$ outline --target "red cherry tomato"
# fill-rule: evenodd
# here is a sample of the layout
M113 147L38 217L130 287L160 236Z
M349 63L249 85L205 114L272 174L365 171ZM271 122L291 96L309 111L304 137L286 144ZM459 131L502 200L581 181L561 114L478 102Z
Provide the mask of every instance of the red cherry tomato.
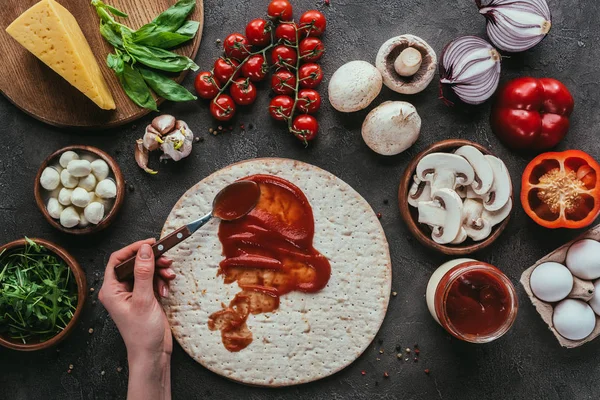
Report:
M218 81L223 83L227 83L234 74L240 63L233 59L223 58L221 57L215 61L213 72L214 76L218 79ZM240 74L240 70L236 71L234 79L238 78Z
M248 58L248 60L242 66L241 70L243 75L251 80L251 81L256 82L261 81L265 79L269 70L269 67L264 57L260 54L256 54Z
M297 30L297 25L292 22L290 23L282 23L278 25L275 31L275 35L277 39L284 40L291 44L295 44L297 40L296 34Z
M295 75L290 72L286 70L279 70L272 75L271 82L271 86L273 91L278 94L285 95L293 94L296 84L296 79Z
M219 83L212 73L208 71L204 71L197 74L194 84L198 96L204 99L212 99L218 94L219 90Z
M316 10L309 10L303 14L300 18L299 23L303 35L316 37L322 35L326 28L326 19L324 15L320 12Z
M246 36L250 44L255 46L264 47L270 43L271 35L270 36L271 26L263 19L255 19L250 21L246 27Z
M292 6L289 1L285 0L274 0L269 4L267 13L270 18L276 19L280 19L282 21L288 21L292 20L293 14L293 10Z
M295 67L296 65L298 56L296 50L290 47L283 45L277 45L273 50L271 54L271 58L272 64L279 68L285 68L289 66Z
M301 66L299 70L299 82L301 87L306 88L314 88L318 86L323 78L323 73L321 68L319 64L313 63L308 63Z
M210 111L212 116L216 119L220 121L229 121L235 114L236 107L234 101L229 95L225 94L221 94L210 103Z
M307 114L303 114L295 118L292 125L294 135L299 139L305 142L311 141L316 137L318 130L318 123L315 117Z
M234 81L231 86L230 91L231 96L236 104L241 105L248 105L253 103L256 99L257 95L257 91L255 86L247 79L239 78Z
M272 118L278 121L282 121L287 120L290 116L292 112L294 101L290 96L284 95L278 95L271 100L269 107L269 112Z
M312 114L318 111L321 105L321 98L318 92L312 89L301 89L298 94L298 100L296 104L297 109L304 113Z
M247 38L243 35L239 33L231 33L224 41L224 49L225 53L228 58L233 58L239 61L241 61L245 59L249 53L249 43Z
M313 62L319 60L322 56L324 52L324 48L323 44L320 39L313 37L309 37L302 40L299 45L299 51L302 61L309 62Z

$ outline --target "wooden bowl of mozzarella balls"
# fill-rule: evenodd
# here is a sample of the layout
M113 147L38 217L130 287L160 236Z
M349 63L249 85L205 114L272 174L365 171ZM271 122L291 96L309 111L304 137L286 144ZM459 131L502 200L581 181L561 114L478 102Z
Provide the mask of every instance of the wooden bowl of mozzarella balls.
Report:
M72 234L88 234L100 231L110 225L123 203L125 183L120 169L114 159L103 151L94 147L74 145L58 150L47 158L42 164L37 174L34 191L36 202L47 221L58 230Z

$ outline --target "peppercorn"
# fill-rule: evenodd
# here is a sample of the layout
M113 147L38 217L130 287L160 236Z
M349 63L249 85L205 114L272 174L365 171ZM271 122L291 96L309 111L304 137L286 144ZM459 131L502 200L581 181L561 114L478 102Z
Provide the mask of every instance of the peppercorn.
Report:
M389 375L387 371L385 372L384 373L384 378L389 378Z
M389 202L389 200L385 199L384 198L383 202L386 206Z
M410 353L411 351L411 349L409 348L407 348L405 349L406 353Z
M382 218L382 214L379 212L376 214L378 219L381 219Z
M400 345L397 345L395 348L397 352L401 352L402 348Z
M379 351L380 354L383 354L384 352L383 348L382 350L381 348Z
M428 369L426 369L424 370L425 374L429 374L430 372L430 370Z
M417 356L420 354L420 350L417 348L416 347L414 351Z
M364 375L362 376L366 375L366 371L362 370L364 371L361 371L361 375Z
M418 358L416 356L414 359L414 362L418 362Z
M91 334L95 331L94 330L93 328L89 328L88 332L90 333L88 334Z
M395 291L393 291L392 294L393 297L396 297L397 296L397 292Z

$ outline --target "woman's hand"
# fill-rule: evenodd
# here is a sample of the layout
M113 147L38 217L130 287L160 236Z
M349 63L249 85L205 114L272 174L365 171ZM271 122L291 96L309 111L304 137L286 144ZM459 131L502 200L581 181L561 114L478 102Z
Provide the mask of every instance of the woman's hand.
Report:
M130 374L129 381L128 399L161 399L170 398L170 359L172 351L172 337L169 325L163 310L157 299L155 291L163 297L168 297L168 282L176 277L170 267L172 261L162 256L155 261L151 246L156 240L148 239L130 245L112 254L106 267L103 285L99 293L99 299L108 311L118 328L127 348ZM137 254L134 270L134 285L130 282L119 282L115 276L114 267Z

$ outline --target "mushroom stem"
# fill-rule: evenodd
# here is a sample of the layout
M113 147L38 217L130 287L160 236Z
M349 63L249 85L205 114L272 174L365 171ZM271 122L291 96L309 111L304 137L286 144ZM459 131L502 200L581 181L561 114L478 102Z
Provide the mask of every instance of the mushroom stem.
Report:
M394 63L394 68L397 73L401 76L408 77L412 76L420 69L422 62L422 56L420 52L416 49L412 47L408 47L404 49L396 59Z

